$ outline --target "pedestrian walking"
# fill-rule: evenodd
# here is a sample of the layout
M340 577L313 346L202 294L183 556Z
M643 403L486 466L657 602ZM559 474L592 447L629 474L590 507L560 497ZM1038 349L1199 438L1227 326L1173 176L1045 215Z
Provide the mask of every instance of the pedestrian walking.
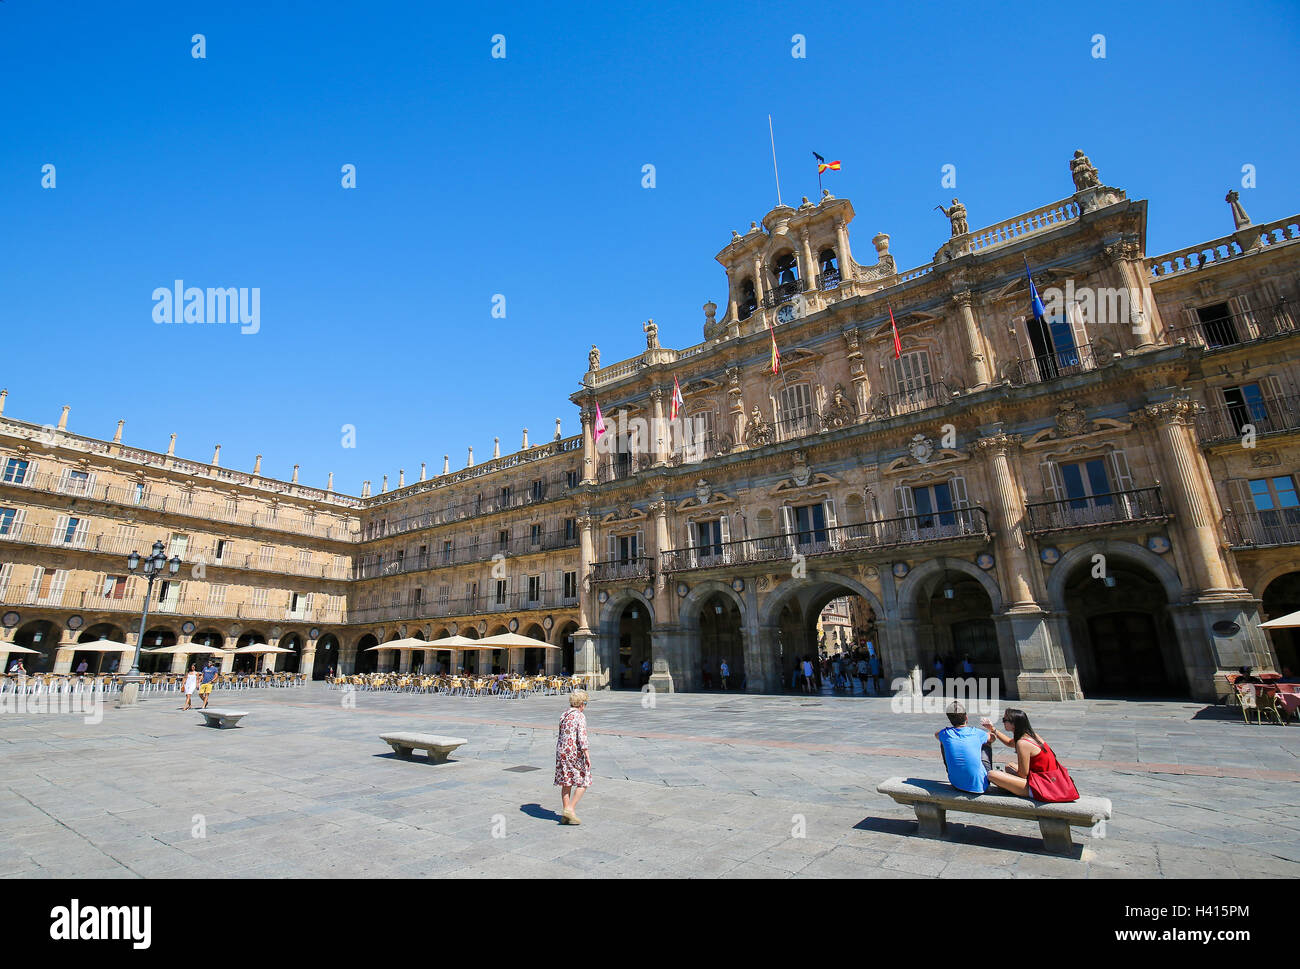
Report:
M729 667L725 657L721 662L719 672L721 687L723 691L727 690L730 673Z
M185 700L184 710L191 710L191 703L193 694L197 687L198 675L196 671L195 665L191 663L185 677L183 684L183 689Z
M219 671L211 657L202 671L201 681L198 688L199 693L203 700L203 708L207 709L209 702L210 696L214 688L214 684Z
M591 765L584 709L588 701L588 694L582 690L576 690L569 694L570 708L563 714L559 726L556 753L555 785L561 787L562 805L560 824L577 825L581 823L576 814L576 806L587 788L591 786Z

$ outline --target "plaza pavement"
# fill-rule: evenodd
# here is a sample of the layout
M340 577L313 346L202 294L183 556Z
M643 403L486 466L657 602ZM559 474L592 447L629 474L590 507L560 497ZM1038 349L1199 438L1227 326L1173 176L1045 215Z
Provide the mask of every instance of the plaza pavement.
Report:
M319 683L299 688L216 693L211 705L251 711L239 729L212 730L175 695L152 696L131 709L106 708L99 725L72 714L0 713L0 876L7 877L756 877L1300 877L1300 728L1243 724L1239 714L1183 702L1088 701L1022 705L1071 770L1082 793L1111 797L1115 814L1101 838L1075 828L1076 858L1044 854L1036 823L951 813L949 841L920 839L912 811L875 792L877 782L892 775L943 777L933 732L946 723L942 716L892 713L888 698L685 694L657 696L652 710L637 693L595 693L587 710L595 783L580 805L581 827L558 825L558 789L552 785L556 725L568 698L535 695L521 700L361 692L349 699ZM469 739L448 765L396 758L377 734L394 729L449 733Z

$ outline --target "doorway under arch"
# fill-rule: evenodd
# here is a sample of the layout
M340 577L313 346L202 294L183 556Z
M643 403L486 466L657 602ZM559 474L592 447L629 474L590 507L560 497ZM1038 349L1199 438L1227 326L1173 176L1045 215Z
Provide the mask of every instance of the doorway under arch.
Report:
M38 651L34 653L11 653L7 661L10 666L16 660L21 659L24 670L29 673L40 672L51 672L55 664L59 640L59 629L53 622L46 620L34 620L19 627L13 639L13 644Z
M1264 590L1262 597L1262 608L1268 619L1275 619L1300 610L1300 572L1290 572L1273 579ZM1300 669L1300 631L1294 628L1268 630L1273 648L1278 672L1286 669L1294 673Z
M576 622L570 621L565 623L560 627L557 637L557 643L560 647L560 669L563 674L572 674L574 670L574 636L579 627Z
M648 607L638 600L632 600L623 607L616 620L616 638L617 650L610 673L611 686L620 689L639 689L639 672L643 664L651 660L651 620Z
M315 658L312 671L312 677L313 681L323 680L329 675L331 670L337 672L339 667L340 644L337 637L333 634L324 634L316 642Z
M356 674L367 674L376 672L378 668L378 661L379 651L371 649L378 644L378 638L372 634L365 634L358 642L356 646L352 672Z

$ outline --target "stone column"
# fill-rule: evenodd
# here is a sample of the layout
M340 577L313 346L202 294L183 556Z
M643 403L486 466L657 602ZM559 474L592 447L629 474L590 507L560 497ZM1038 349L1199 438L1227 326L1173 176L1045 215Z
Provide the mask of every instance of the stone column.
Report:
M664 394L661 388L655 387L650 392L652 403L652 427L650 428L651 444L653 451L653 464L657 466L666 464L668 445L666 428L664 418L663 398Z
M663 571L663 555L671 548L667 518L668 503L664 495L660 492L648 507L654 522L655 557L657 561L653 603L656 628L652 632L652 673L649 685L657 692L675 693L673 662L677 657L675 626L670 622L671 594L668 582Z
M593 438L594 410L584 407L580 411L583 442L583 460L582 483L590 483L595 481L596 475L596 465L595 442Z
M577 518L580 532L579 603L579 627L574 633L574 673L597 674L601 672L596 646L596 634L591 627L591 617L595 604L595 587L591 580L592 570L595 562L593 532L595 518L587 509ZM597 681L589 679L588 686L595 686Z
M728 309L725 315L726 319L733 321L737 320L738 316L738 297L736 291L736 282L734 270L730 267L726 267L726 272L728 283Z
M967 350L967 359L970 364L970 372L974 379L972 390L982 390L990 384L989 369L983 342L973 308L973 293L969 290L964 290L954 294L951 299L958 308L962 320Z
M816 277L817 273L808 232L805 228L800 235L800 254L804 264L805 271L803 292L813 292L816 288Z
M1101 319L1092 325L1099 329L1112 331L1114 341L1120 349L1144 350L1154 347L1155 301L1145 299L1146 289L1143 273L1129 261L1140 257L1140 247L1135 243L1119 243L1103 247L1102 258L1109 284L1118 288L1124 295L1121 318L1116 320ZM1113 301L1097 299L1094 303L1099 314L1104 312L1103 307L1111 305ZM1094 343L1102 333L1090 333Z
M730 421L730 433L732 438L733 450L741 450L744 446L744 406L741 385L741 371L739 367L729 367L727 371L728 385L728 410Z
M837 244L837 260L842 284L850 281L854 278L852 268L852 259L849 248L849 243L846 224L843 220L836 222L835 228Z
M1024 529L1025 500L1011 467L1010 452L1019 450L1022 440L1021 435L999 433L975 441L976 450L987 455L991 464L994 489L992 515L998 541L999 571L1004 597L1010 609L1035 609L1039 607L1030 580L1030 566Z
M1177 397L1167 401L1145 405L1139 416L1152 423L1156 431L1165 486L1161 497L1173 503L1174 527L1185 539L1187 556L1192 568L1197 588L1203 597L1220 598L1244 591L1233 587L1221 554L1217 524L1221 514L1212 486L1213 478L1194 440L1193 421L1198 405L1188 397Z

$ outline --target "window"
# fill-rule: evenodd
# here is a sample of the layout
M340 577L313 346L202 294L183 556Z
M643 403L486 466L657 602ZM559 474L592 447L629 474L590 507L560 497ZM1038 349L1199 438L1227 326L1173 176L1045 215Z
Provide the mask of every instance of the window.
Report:
M63 533L61 540L62 544L73 544L78 530L83 524L83 520L76 518L67 518Z
M1294 480L1290 475L1251 480L1249 485L1255 509L1262 512L1300 507L1300 501L1297 497L1297 488Z
M564 520L564 537L565 541L573 541L578 540L576 518L568 518Z
M444 540L443 547L442 556L444 564L450 563L452 559L453 547L453 542L450 540Z
M794 522L796 529L798 543L802 545L814 542L823 543L827 540L825 511L822 504L800 506L793 509Z
M499 488L499 507L504 508L510 506L512 495L512 487L508 485Z
M776 295L778 299L785 299L795 295L798 291L799 274L797 260L793 252L789 252L777 258L773 266L773 272L776 282Z
M77 547L84 547L87 535L88 520L64 515L59 515L52 537L56 543Z
M530 528L530 543L535 546L541 544L542 540L542 525L538 523L533 523Z
M0 508L0 536L17 537L21 531L22 518L16 508Z
M752 316L757 307L756 291L753 279L746 278L741 282L739 298L737 302L738 318L744 320Z
M265 568L270 568L274 562L275 554L275 547L271 545L261 545L259 552L259 566Z
M222 563L231 544L226 540L217 540L215 546L214 561L217 563Z
M184 561L188 542L188 534L173 533L170 542L169 557L178 556Z
M173 580L163 580L161 584L159 595L159 610L173 611L177 609L180 595L181 583Z
M545 494L545 487L542 479L537 479L532 482L531 496L533 501L541 501Z
M101 593L103 598L114 599L120 600L124 598L127 582L127 576L122 576L106 575L104 581Z
M131 500L133 505L140 505L144 503L146 491L144 482L138 482L133 485L131 493Z
M509 530L500 530L498 533L498 548L504 550L508 547L509 541Z
M305 569L310 567L311 563L311 551L304 549L299 550L298 561L298 565L300 569Z
M540 575L533 575L528 577L528 602L535 603L541 600L541 584L542 580Z
M926 404L934 395L930 363L927 351L921 350L903 354L894 361L895 375L898 392L901 401L906 404Z
M824 289L836 288L840 281L840 274L834 249L827 248L820 252L818 258L820 273L820 286Z
M290 595L290 616L297 618L305 617L310 608L311 594L304 594L293 591Z
M222 584L209 585L207 601L210 608L219 608L224 606L226 594L226 586Z
M701 556L722 556L722 537L721 522L718 520L694 522L696 533L696 546Z
M449 584L443 584L439 586L438 595L438 599L440 603L444 603L448 601L449 597Z
M1060 465L1061 476L1064 484L1064 496L1070 500L1070 508L1083 508L1089 505L1104 506L1112 503L1111 487L1104 459L1099 458L1090 460Z
M235 519L237 516L237 501L234 497L225 498L225 514L228 519Z
M8 458L3 475L3 483L22 484L26 483L29 466L29 461L16 458Z
M563 594L565 599L577 599L577 571L567 571L563 573Z
M1228 303L1220 303L1196 309L1196 314L1202 329L1207 346L1214 348L1234 345L1241 342L1237 321L1231 313Z
M622 564L627 564L638 558L638 534L626 536L619 536L614 538L615 560Z
M780 436L783 440L809 433L813 428L814 410L810 385L805 382L782 388L779 398L779 422Z
M498 579L495 583L495 604L500 605L504 605L506 601L507 584L507 580L503 579Z
M417 587L411 590L411 604L414 606L419 606L422 602L422 596L423 590L421 587Z
M566 484L569 489L577 488L579 481L579 472L576 470L570 470L566 472Z

